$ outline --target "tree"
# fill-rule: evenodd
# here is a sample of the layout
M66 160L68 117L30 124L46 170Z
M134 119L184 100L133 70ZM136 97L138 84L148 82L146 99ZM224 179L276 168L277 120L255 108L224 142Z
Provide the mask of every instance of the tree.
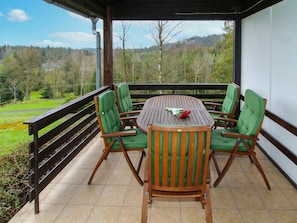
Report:
M16 62L13 56L6 56L2 63L1 73L0 76L2 77L1 86L0 85L1 91L1 95L3 90L7 92L3 94L4 101L2 98L0 102L13 99L13 102L16 102L18 100L22 100L22 95L24 95L20 92L20 88L21 78L18 74L16 68L15 70L16 64ZM9 93L9 94L6 93L10 92Z
M21 81L22 86L24 90L26 100L30 100L31 87L36 83L37 78L35 78L40 70L41 64L40 50L36 48L30 47L22 47L20 50L14 53L14 57L16 61L16 66L15 66L17 74Z
M178 34L182 31L176 30L176 29L180 26L181 22L175 23L171 23L168 21L157 21L157 22L153 24L152 28L150 31L152 39L154 40L157 45L158 49L158 75L159 83L163 83L163 57L165 53L166 53L168 49L167 49L165 44L167 43Z
M128 78L128 72L127 55L126 48L127 34L130 27L130 25L122 21L121 26L122 24L122 33L117 35L117 38L119 38L121 42L122 49L122 53L123 67L125 79L126 81Z
M216 44L217 54L217 61L214 66L214 70L213 75L215 80L220 83L229 83L232 81L233 67L233 31L234 29L233 22L225 22L225 26L224 29L225 33L222 40Z

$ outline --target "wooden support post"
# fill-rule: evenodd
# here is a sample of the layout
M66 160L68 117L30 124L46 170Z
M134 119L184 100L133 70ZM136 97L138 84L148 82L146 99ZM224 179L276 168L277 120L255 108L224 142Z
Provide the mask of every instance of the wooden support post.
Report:
M104 85L109 85L111 88L113 84L113 60L112 33L112 27L111 10L111 6L107 6L106 10L107 12L107 16L104 20Z

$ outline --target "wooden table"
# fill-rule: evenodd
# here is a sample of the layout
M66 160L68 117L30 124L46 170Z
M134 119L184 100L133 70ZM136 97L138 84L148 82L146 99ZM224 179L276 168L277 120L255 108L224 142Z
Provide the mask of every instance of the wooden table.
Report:
M144 106L140 114L137 119L137 123L139 128L143 131L147 132L148 126L151 124L179 125L207 125L211 126L215 123L213 119L208 112L202 102L198 99L194 97L181 95L168 95L164 96L159 96L153 97L149 99L145 102ZM166 110L165 107L178 108L182 108L186 110L190 110L191 114L187 117L183 119L181 119L172 114L172 112Z

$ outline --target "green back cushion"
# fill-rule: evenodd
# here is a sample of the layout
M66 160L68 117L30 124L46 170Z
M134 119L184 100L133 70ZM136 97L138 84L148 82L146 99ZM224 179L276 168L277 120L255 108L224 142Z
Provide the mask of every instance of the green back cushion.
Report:
M261 125L265 112L265 106L264 99L253 91L249 89L247 89L245 93L245 99L244 104L239 117L237 124L237 131L241 134L250 135L254 135L256 134L258 129Z
M105 133L110 133L114 132L123 131L122 128L121 121L118 109L115 102L115 95L114 91L109 90L99 95L99 110L98 115L100 115L101 120L103 128ZM136 131L137 132L136 136L130 136L122 137L122 140L124 144L126 149L128 150L131 148L146 148L147 146L147 135L139 130L137 128ZM111 148L113 150L118 150L120 149L120 145L118 141L116 141ZM113 138L111 138L107 139L108 144L112 139Z
M233 84L229 84L227 87L226 95L222 105L221 111L226 113L231 114L233 111L234 107L238 101L238 87Z
M105 133L110 133L120 131L122 128L119 112L115 102L115 96L114 91L109 90L99 95L99 113L104 130Z
M221 133L224 132L236 132L241 134L250 135L255 135L260 127L261 127L261 123L264 117L265 107L264 99L251 90L247 89L245 93L245 101L239 117L237 125L235 129L216 129L212 131L211 136L211 150L233 150L234 147L237 141L237 138L223 137ZM247 151L245 144L240 142L238 150L241 151ZM250 145L253 143L249 139L248 144Z
M130 94L129 87L127 83L120 83L117 88L117 92L119 100L120 106L123 112L132 111L133 109L132 100Z
M178 143L172 143L172 133L169 133L169 138L168 143L166 143L167 148L168 152L168 175L166 176L167 182L162 182L163 174L163 170L165 163L163 155L163 151L165 148L163 145L164 136L164 132L161 132L159 146L155 147L154 143L151 144L152 146L149 151L152 157L159 156L160 160L159 164L154 163L154 159L152 159L152 184L155 184L155 170L156 165L160 167L159 171L160 177L160 185L164 186L171 185L171 181L175 181L174 185L178 187L178 181L180 173L181 165L180 160L182 155L179 144L186 144L187 149L186 151L185 166L183 176L183 182L186 187L186 178L191 177L191 185L187 186L191 186L195 185L195 178L199 176L199 183L202 184L203 180L203 176L205 157L205 149L206 147L204 143L204 150L199 153L198 149L195 149L192 157L194 157L194 167L198 164L201 168L200 174L196 174L196 168L193 168L193 172L191 176L187 176L188 169L189 153L189 148L188 148L190 141L188 132L187 137L185 141L181 142L181 133L178 133ZM174 174L169 171L171 169L172 165L176 165L176 172L175 174L176 176L173 180L172 175ZM198 148L198 133L197 133L194 140L190 143L194 143L195 148ZM152 138L148 139L155 143L155 131L152 131L151 137ZM206 138L206 133L200 133L204 135L204 142L206 141L205 136ZM172 157L176 154L175 158Z

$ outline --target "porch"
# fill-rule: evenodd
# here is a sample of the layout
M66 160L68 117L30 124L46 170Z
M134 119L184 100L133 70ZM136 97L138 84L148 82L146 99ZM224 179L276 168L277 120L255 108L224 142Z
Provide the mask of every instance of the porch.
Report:
M119 154L112 153L99 169L91 185L87 183L89 177L103 149L103 141L98 134L52 181L40 194L40 210L39 214L34 214L34 202L28 203L14 216L9 223L23 223L76 222L94 222L129 223L140 222L143 187L139 185L133 176L123 156ZM272 191L267 190L264 181L254 165L252 165L246 157L236 159L226 176L218 187L211 189L211 197L214 222L226 223L237 222L267 222L271 223L284 222L295 222L297 214L297 195L296 190L292 185L267 158L257 147L256 152L271 185ZM172 200L155 200L148 211L148 222L154 223L163 222L183 222L187 223L203 221L205 212L201 207L200 202ZM212 179L216 178L216 172L212 161L210 162ZM137 162L137 154L133 156Z

